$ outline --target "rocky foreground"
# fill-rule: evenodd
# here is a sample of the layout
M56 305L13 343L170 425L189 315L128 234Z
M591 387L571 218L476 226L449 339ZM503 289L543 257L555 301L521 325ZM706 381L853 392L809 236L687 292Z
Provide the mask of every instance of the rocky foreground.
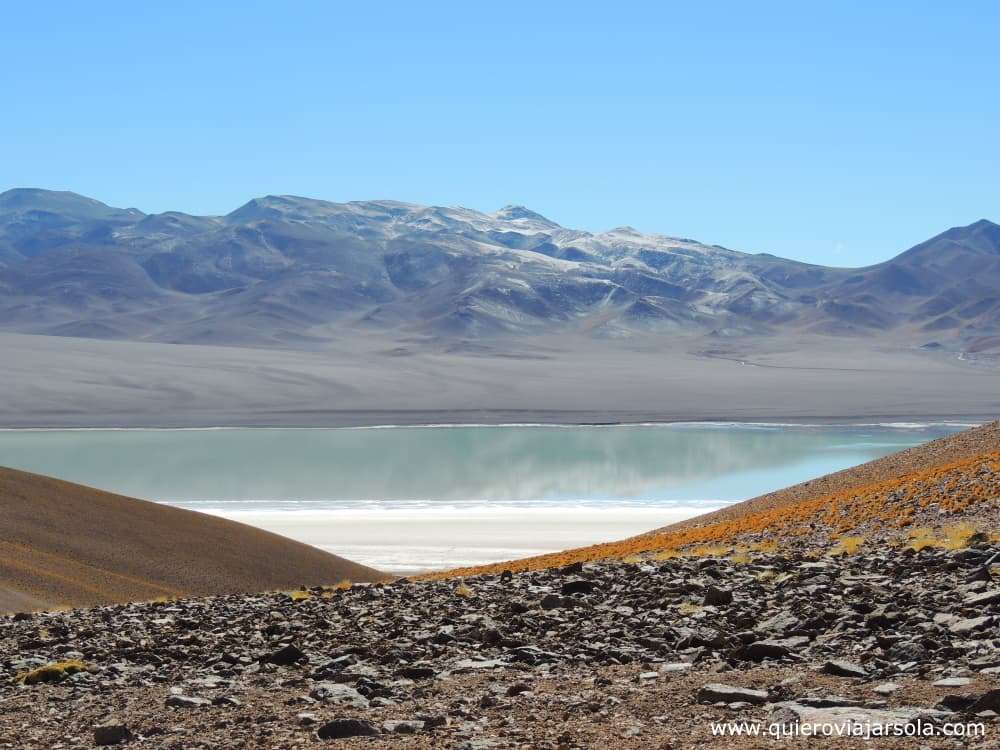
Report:
M714 737L711 722L745 721L788 725L858 722L933 730L948 721L983 724L986 738L909 737L882 741L877 747L998 747L1000 738L1000 544L985 541L963 549L887 549L819 559L804 553L756 554L748 561L706 557L625 563L576 564L565 569L482 576L461 581L412 581L250 596L226 596L9 616L0 620L0 746L7 748L63 748L123 744L160 748L286 748L324 746L380 748L608 748L775 747L775 739ZM856 738L824 739L823 747L858 746Z

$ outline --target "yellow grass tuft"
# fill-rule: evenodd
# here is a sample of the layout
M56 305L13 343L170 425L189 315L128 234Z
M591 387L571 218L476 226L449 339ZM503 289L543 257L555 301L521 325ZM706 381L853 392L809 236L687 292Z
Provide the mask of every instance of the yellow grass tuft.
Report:
M350 590L352 586L351 581L344 579L331 588L325 588L321 596L324 599L331 599L339 592Z
M733 551L731 547L723 545L700 545L692 548L689 553L691 556L700 557L722 557L727 555Z
M79 660L67 660L49 664L35 669L20 673L14 678L14 682L26 685L60 681L73 674L87 670L87 665Z
M936 545L937 540L932 529L921 527L916 529L911 530L908 535L909 543L909 547L915 551L919 551L925 548L932 547Z
M704 607L690 602L683 602L677 606L677 610L680 614L685 616L694 614L701 611Z
M463 582L456 586L454 590L454 595L464 598L470 598L474 596L474 591Z
M298 602L305 601L311 598L311 593L306 590L295 590L288 594L292 602Z
M945 549L952 550L962 549L970 545L970 540L978 534L978 530L972 525L968 523L960 523L945 527L942 531L943 538L941 544Z
M972 525L967 523L960 523L941 528L940 534L936 534L932 529L924 527L911 531L909 537L909 547L916 551L929 547L934 547L949 550L963 549L968 546L975 537L979 536L980 532Z
M834 546L830 549L828 554L832 556L849 555L855 554L864 542L865 540L864 536L856 535L851 536L842 536L836 539Z
M651 559L655 561L666 561L678 558L683 555L675 549L670 548L659 551L652 555Z

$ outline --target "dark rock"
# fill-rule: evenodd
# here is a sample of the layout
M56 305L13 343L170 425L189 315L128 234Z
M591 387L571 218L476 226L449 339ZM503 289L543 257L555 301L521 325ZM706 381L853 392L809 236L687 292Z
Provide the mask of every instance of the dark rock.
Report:
M437 672L432 668L427 666L413 665L409 665L395 671L395 676L416 680L424 680L434 678Z
M715 586L708 586L704 592L703 604L707 606L719 606L728 605L733 602L733 592L727 589L723 589Z
M98 746L107 746L119 744L126 742L132 737L132 733L126 725L122 724L104 724L94 728L94 744Z
M540 605L543 610L551 610L559 608L563 606L563 600L561 596L554 594L548 594L542 598Z
M863 679L868 677L868 672L862 666L843 660L832 660L824 663L822 670L824 673L842 677Z
M799 704L810 707L817 708L854 707L880 708L885 706L885 702L879 702L876 706L862 700L852 699L841 696L809 696L799 698L795 701Z
M289 644L267 655L263 658L263 662L284 666L292 665L305 658L305 654L299 648L292 644Z
M938 706L943 709L955 712L968 712L977 700L977 696L971 696L952 694L946 696L939 702Z
M1000 713L1000 689L992 689L977 697L975 701L968 709L970 713L977 713L987 711L992 711Z
M417 718L425 723L425 729L430 729L446 727L450 725L450 718L446 715L426 715L420 714Z
M350 718L352 719L336 719L328 722L320 727L317 732L318 737L323 740L340 739L363 736L375 736L379 734L378 729L370 722L363 720Z
M775 659L791 655L798 648L808 643L808 639L803 637L793 637L779 640L771 639L754 642L746 646L744 650L746 657L752 661L762 661L766 659Z
M583 579L578 579L564 583L561 587L561 593L565 596L577 594L592 594L596 589L594 582Z
M531 686L522 682L511 685L506 692L507 697L513 697L532 690Z

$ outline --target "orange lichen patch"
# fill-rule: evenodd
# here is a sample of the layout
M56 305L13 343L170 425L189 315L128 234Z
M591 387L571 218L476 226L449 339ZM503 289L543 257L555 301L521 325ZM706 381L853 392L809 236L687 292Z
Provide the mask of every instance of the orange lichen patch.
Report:
M659 532L623 540L513 561L428 574L420 578L437 579L511 571L537 570L580 562L609 559L639 561L657 553L682 551L686 554L730 554L739 542L759 543L767 550L780 541L806 537L820 527L831 535L841 536L859 529L876 530L887 540L893 532L899 536L924 510L955 516L975 505L1000 498L1000 451L992 451L864 486L732 517L726 520Z

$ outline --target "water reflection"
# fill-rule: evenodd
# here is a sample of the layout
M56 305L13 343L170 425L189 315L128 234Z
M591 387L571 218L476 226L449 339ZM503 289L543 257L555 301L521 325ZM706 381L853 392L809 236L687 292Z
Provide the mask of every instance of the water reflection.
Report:
M50 475L134 496L163 500L283 504L305 500L360 502L424 501L434 503L666 502L704 498L732 501L871 459L960 429L943 425L898 429L883 427L781 427L658 425L601 427L476 427L295 430L290 429L26 431L0 432L0 464Z

